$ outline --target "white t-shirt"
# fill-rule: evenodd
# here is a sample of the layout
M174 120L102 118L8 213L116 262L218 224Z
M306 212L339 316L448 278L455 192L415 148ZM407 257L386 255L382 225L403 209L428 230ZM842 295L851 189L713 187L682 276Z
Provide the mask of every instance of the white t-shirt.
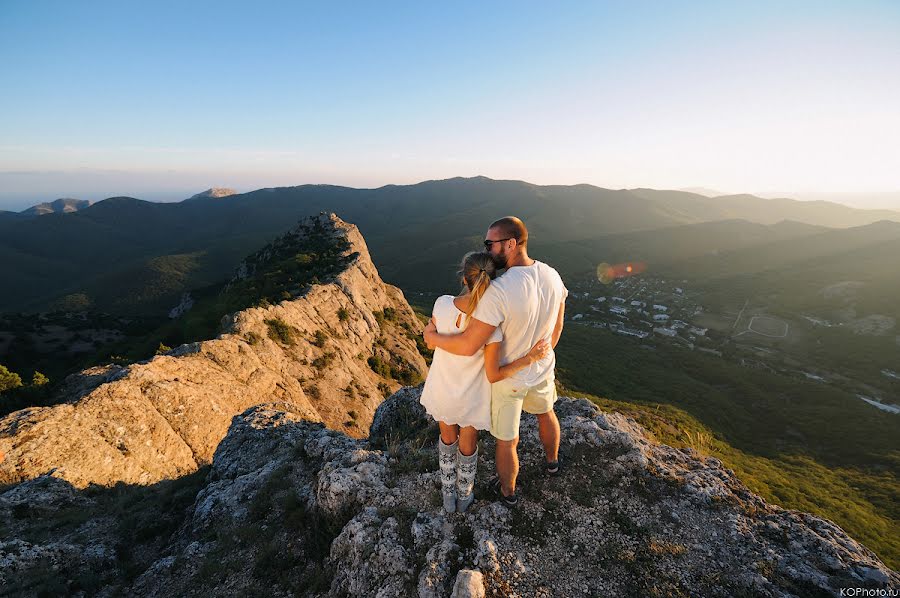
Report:
M435 350L420 400L428 413L435 419L451 425L472 426L480 430L489 430L491 423L491 389L484 370L484 350L482 346L473 356L459 356L439 349ZM443 295L436 300L432 314L436 324L437 331L442 334L459 334L467 328L466 315L455 306L452 295ZM498 327L486 343L502 342L502 332Z
M473 317L487 324L500 327L503 337L500 352L501 366L525 355L542 338L551 341L560 306L569 293L556 269L537 260L531 266L511 266L504 274L492 281L473 313ZM546 380L554 380L555 354L551 348L543 359L516 373L509 378L527 386L534 386Z

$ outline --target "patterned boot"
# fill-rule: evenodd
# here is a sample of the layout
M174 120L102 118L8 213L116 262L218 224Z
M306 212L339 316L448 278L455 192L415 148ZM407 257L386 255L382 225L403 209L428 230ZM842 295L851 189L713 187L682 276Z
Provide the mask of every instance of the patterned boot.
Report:
M451 445L447 445L439 438L438 446L442 493L444 509L448 512L454 512L456 509L456 497L458 440Z
M471 456L462 455L461 451L458 455L457 477L456 486L457 492L456 511L463 512L474 502L474 483L477 471L478 453L477 447L475 451Z

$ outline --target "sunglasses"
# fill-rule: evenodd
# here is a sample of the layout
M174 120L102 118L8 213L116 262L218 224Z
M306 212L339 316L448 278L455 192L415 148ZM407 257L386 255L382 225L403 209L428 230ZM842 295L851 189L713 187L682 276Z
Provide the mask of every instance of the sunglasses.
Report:
M508 240L511 240L513 238L504 238L506 239L492 240L486 240L483 242L485 247L487 250L491 250L493 244L495 243L499 243L504 242Z

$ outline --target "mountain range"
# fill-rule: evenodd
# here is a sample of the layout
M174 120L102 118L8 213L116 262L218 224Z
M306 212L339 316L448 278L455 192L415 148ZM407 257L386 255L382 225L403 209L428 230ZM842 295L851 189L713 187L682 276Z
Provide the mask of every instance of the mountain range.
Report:
M20 212L15 212L0 210L0 221L35 217L50 214L54 214L69 213L84 209L91 205L91 201L72 198L60 198L50 202L44 202L30 207Z
M73 198L60 198L50 202L45 202L37 204L19 212L0 210L0 221L7 219L29 218L57 213L69 213L84 209L92 205L92 201ZM193 201L205 198L215 198L226 197L238 193L232 189L221 187L213 187L188 198L182 201Z
M632 242L643 248L656 243L658 253L676 246L681 253L694 245L701 254L715 236L719 251L827 233L823 228L859 228L884 219L900 223L900 213L882 210L861 210L826 202L805 202L740 195L711 198L688 192L644 189L612 190L585 185L545 186L475 177L366 189L319 185L262 189L248 193L218 196L212 190L178 203L156 203L128 197L109 198L72 213L56 213L36 218L0 218L0 262L12 292L0 296L0 311L23 311L86 306L110 311L155 313L173 306L183 291L223 280L237 261L288 229L300 218L330 210L357 224L368 241L375 263L386 280L407 290L445 289L453 283L457 261L467 251L479 248L485 227L495 219L513 213L528 224L535 253L559 261L561 270L573 270L568 260L599 263L623 254L620 235L633 234ZM607 253L605 247L616 247L619 254Z

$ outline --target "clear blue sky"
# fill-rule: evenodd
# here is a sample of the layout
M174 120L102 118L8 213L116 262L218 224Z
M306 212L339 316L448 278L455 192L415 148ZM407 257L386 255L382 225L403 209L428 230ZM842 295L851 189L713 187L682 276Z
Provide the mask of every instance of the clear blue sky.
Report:
M610 187L710 187L730 191L900 191L900 2L718 2L454 3L323 2L318 4L223 2L33 2L1 0L0 13L0 208L13 209L67 195L97 200L118 194L175 199L213 185L251 188L318 182L366 186L481 174L544 183L589 183Z

